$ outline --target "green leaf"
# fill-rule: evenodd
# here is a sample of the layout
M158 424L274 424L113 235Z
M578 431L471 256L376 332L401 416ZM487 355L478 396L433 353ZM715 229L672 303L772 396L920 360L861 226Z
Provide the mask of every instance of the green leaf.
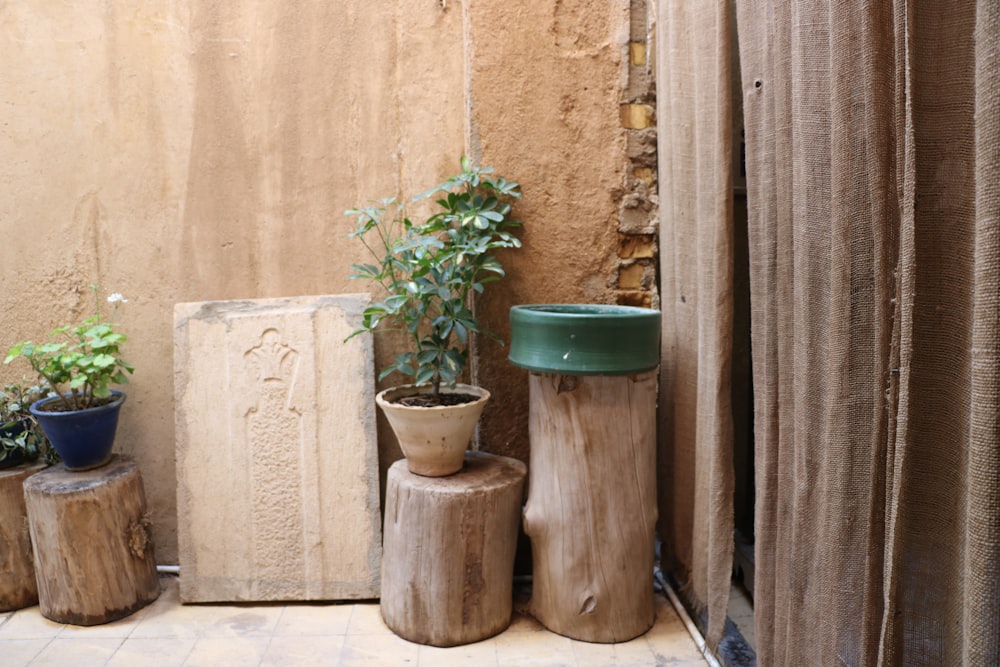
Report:
M106 354L98 354L92 361L93 365L99 368L107 368L115 365L116 360L113 356Z
M431 364L437 360L438 354L436 350L424 350L417 355L417 362L421 367L428 364Z
M492 175L492 167L478 168L466 155L461 162L461 171L414 198L435 201L427 218L413 222L402 213L402 205L394 202L395 210L385 210L393 200L348 210L346 214L355 216L356 234L375 261L351 265L352 277L369 279L387 290L384 300L363 312L361 326L347 338L385 325L409 334L413 352L398 358L386 372L400 372L424 379L453 380L463 365L471 334L480 328L465 302L470 294L483 294L486 285L504 275L500 263L490 254L495 248L515 247L516 238L506 230L521 224L506 217L511 209L508 200L519 195L517 184ZM95 355L106 353L117 357L116 349L99 345L91 347Z
M414 380L415 384L426 384L432 381L436 373L435 369L430 366L421 366L414 376Z

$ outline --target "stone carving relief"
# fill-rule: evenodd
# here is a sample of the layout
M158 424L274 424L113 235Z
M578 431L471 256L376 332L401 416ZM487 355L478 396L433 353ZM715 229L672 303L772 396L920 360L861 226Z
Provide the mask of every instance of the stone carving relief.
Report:
M175 377L181 598L186 602L363 599L378 596L381 549L377 446L372 406L374 402L373 362L370 339L359 337L344 345L343 340L358 324L369 299L368 295L337 295L180 304L175 308Z
M299 367L299 351L284 340L277 328L267 328L261 334L256 344L244 352L245 371L251 376L246 384L255 395L244 413L244 426L250 458L250 474L253 487L251 523L254 542L254 564L259 594L266 598L282 597L294 591L285 589L303 577L305 568L303 545L303 516L301 512L293 512L279 499L300 484L302 459L302 412L293 399Z

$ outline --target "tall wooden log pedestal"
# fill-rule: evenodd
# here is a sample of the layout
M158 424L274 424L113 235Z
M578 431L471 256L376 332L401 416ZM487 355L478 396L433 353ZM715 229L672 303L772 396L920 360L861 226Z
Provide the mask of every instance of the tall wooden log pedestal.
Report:
M653 577L655 524L657 517L655 468L655 447L657 372L653 371L627 376L578 376L531 373L529 381L530 400L529 427L531 458L528 499L524 519L525 531L532 543L533 571L532 613L545 627L560 634L584 641L609 643L627 641L647 631L654 622Z
M34 475L25 482L24 489L38 585L39 604L42 615L54 621L87 626L110 622L127 616L156 599L160 591L148 522L143 485L139 469L131 459L115 454L107 465L80 473L67 471L61 464Z
M44 462L28 466L21 466L6 470L0 470L0 612L10 611L37 604L38 595L24 500L23 484L26 479L44 469Z
M423 644L445 647L475 642L500 633L511 624L513 567L526 467L514 459L468 451L462 471L446 477L424 477L409 472L405 460L396 461L388 470L381 581L381 614L388 627L404 639Z

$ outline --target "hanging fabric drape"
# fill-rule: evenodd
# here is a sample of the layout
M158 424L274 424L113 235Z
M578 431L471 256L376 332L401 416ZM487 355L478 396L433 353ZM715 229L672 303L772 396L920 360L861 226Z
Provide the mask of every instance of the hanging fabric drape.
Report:
M732 352L733 274L732 227L732 119L730 81L730 41L732 28L727 0L697 2L666 0L658 6L658 112L661 292L663 316L660 403L660 481L660 532L665 548L662 564L680 579L689 600L707 614L706 640L714 648L722 637L729 594L733 546L733 506L732 423L730 403L730 369Z
M747 151L757 487L755 614L758 658L763 665L1000 665L1000 370L1000 4L993 0L838 0L737 0Z

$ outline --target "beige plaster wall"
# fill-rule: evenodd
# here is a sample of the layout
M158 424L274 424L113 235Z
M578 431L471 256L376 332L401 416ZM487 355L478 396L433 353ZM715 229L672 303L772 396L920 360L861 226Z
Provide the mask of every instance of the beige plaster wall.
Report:
M469 23L470 81L470 150L523 184L524 199L517 212L526 223L523 236L524 248L505 257L508 274L502 289L489 291L477 306L485 324L509 341L508 308L519 303L615 302L619 205L628 162L619 110L627 67L626 56L629 37L629 1L558 0L511 3L471 3ZM481 341L477 381L502 399L488 404L481 425L481 448L528 460L527 419L528 373L510 367L505 349L488 340Z
M504 288L478 305L489 326L509 338L506 312L514 302L612 301L617 202L625 161L618 109L628 30L628 2L590 3L585 0L491 3L427 0L221 3L214 0L106 0L102 3L0 2L0 225L4 241L0 246L0 347L44 335L55 324L91 313L90 283L130 298L117 317L128 336L127 357L137 366L116 447L138 458L146 482L160 562L176 562L176 537L171 315L175 302L353 292L360 287L347 279L349 262L360 259L359 248L344 236L350 225L342 210L371 198L423 188L450 174L464 151L524 184L525 250L506 258L510 273ZM485 340L476 374L497 396L483 425L483 448L527 458L525 374L508 367L505 350ZM26 366L0 367L3 380L27 376ZM396 454L384 446L383 469Z

